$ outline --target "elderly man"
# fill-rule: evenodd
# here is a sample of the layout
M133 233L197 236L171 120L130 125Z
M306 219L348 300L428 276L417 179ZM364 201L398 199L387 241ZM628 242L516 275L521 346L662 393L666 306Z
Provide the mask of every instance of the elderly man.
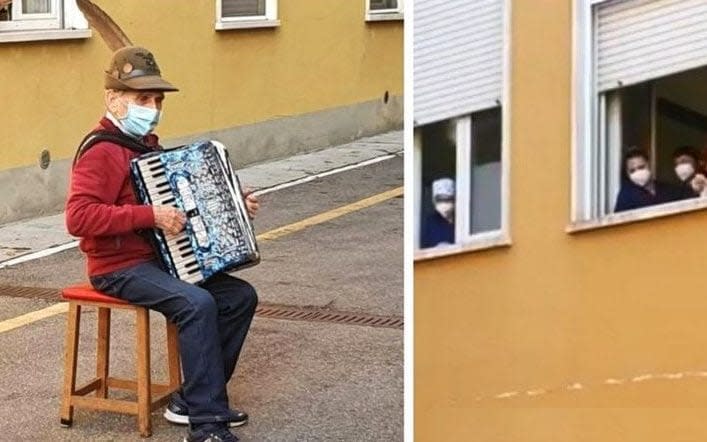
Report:
M172 423L189 424L189 433L185 440L191 442L238 441L228 428L247 423L247 414L229 408L226 385L233 373L257 304L256 292L247 282L226 274L220 274L197 286L176 279L162 269L148 240L136 232L141 229L158 228L169 234L176 234L184 228L185 215L173 207L138 205L129 176L129 161L139 154L127 148L137 142L151 149L159 149L158 138L152 132L159 121L165 93L178 90L163 79L154 57L147 49L131 46L115 51L105 75L105 98L106 112L95 131L108 131L125 142L101 141L90 147L81 145L72 172L70 189L66 206L66 223L70 233L81 238L80 247L87 257L87 269L92 285L105 293L160 312L177 325L184 380L181 391L175 394L164 415ZM258 201L251 193L245 201L250 215L254 216L258 208Z
M454 243L455 229L454 225L455 211L455 183L453 179L445 177L433 181L432 186L432 198L435 211L430 214L426 219L423 228L421 243L421 248L427 248Z

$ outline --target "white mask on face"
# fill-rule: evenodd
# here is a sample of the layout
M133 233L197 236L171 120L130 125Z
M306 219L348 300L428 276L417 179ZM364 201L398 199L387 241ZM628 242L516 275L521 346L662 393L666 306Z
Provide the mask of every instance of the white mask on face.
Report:
M675 168L675 172L681 181L685 181L692 176L695 172L694 166L689 163L679 163Z
M436 202L435 207L436 211L444 218L449 220L453 219L454 209L454 202Z
M651 171L645 167L644 169L640 169L636 170L630 174L630 178L632 182L641 187L645 186L650 182L651 178Z

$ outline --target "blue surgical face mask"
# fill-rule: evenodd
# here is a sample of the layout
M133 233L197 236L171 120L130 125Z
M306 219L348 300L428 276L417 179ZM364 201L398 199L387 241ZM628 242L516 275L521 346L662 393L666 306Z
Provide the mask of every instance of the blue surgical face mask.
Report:
M133 103L127 103L127 115L120 120L123 127L128 133L136 137L142 137L152 132L157 125L159 121L161 114L159 110L148 107L140 106Z

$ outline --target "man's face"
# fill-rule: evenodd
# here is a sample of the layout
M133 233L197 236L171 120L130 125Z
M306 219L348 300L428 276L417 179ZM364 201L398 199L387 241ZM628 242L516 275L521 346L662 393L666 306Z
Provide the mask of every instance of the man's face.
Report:
M116 118L121 119L127 115L128 104L132 103L139 106L151 108L160 111L162 108L162 104L164 97L164 93L160 91L109 91L106 92L106 100L108 109Z

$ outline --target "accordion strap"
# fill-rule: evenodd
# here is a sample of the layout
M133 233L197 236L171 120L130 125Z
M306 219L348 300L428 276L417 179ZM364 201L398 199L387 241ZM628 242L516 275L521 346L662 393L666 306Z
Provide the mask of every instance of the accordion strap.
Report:
M98 130L90 133L84 138L78 147L73 162L72 167L75 166L80 157L93 146L99 142L108 141L130 150L139 154L147 153L154 151L150 147L122 133L111 132L111 131Z

